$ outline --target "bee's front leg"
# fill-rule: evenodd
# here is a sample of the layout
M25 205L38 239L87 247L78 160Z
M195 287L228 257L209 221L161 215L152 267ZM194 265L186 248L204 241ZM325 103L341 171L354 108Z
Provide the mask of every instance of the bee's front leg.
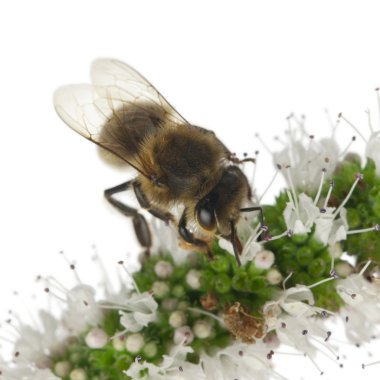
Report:
M213 260L213 256L211 251L207 243L207 242L204 241L200 239L195 238L193 234L188 230L187 225L186 213L186 209L185 209L182 215L178 225L178 232L181 237L184 241L201 249L206 251L208 256L210 260Z
M113 197L114 194L124 191L128 190L135 180L131 180L104 191L105 198L116 208L127 217L132 217L133 224L136 236L141 246L146 249L146 254L149 255L150 250L152 243L151 235L149 227L143 215L140 214L136 209L126 205Z

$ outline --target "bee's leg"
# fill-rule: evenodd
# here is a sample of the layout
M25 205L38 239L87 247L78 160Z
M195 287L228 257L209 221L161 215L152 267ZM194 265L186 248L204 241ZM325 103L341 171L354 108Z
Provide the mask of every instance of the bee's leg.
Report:
M233 221L230 221L231 234L230 235L230 240L232 244L235 256L238 266L241 266L241 261L239 255L241 254L242 250L241 242L240 241L237 236L236 231L236 229Z
M247 212L258 211L259 213L260 229L264 232L268 230L267 226L264 223L264 217L263 208L260 206L252 206L254 207L249 207L240 209L240 212ZM259 238L259 240L263 240L262 233Z
M182 239L188 243L203 249L205 249L210 260L213 260L213 256L211 251L207 243L204 241L200 239L195 238L193 234L187 229L186 210L184 210L178 225L178 232Z
M126 205L113 197L114 194L124 191L128 190L135 180L131 180L104 191L105 198L115 207L123 214L128 217L132 217L133 224L136 236L141 246L146 249L146 253L148 256L152 243L151 235L149 227L143 215L140 214L136 209Z
M165 212L159 209L152 206L149 201L146 197L141 188L141 186L139 182L135 181L133 183L133 188L137 199L141 207L145 209L149 212L154 216L162 220L167 224L171 221L174 221L174 218L172 214L168 212Z

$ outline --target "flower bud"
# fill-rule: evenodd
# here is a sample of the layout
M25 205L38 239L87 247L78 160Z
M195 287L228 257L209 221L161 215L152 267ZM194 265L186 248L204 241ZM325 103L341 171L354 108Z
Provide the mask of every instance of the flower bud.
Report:
M187 273L186 278L186 283L193 289L199 289L201 284L200 283L200 275L201 275L199 271L194 269L192 269Z
M126 346L125 344L127 351L128 351L132 353L136 353L140 351L144 345L145 344L144 337L139 333L136 333L129 335L126 340Z
M164 279L169 278L173 271L173 267L172 264L166 261L161 261L163 260L156 262L154 269L155 272L158 277Z
M169 323L173 328L177 328L182 326L185 325L185 324L187 320L186 314L182 311L180 310L179 310L172 312L169 318Z
M123 335L112 339L112 344L113 348L117 351L123 351L125 348L125 336Z
M108 340L108 336L105 331L99 328L92 328L88 333L85 338L85 341L88 347L95 349L98 349L103 347L107 344Z
M190 344L193 340L194 339L194 335L190 327L188 326L184 326L177 328L175 331L173 340L176 345L177 343L177 345L182 343L186 345L186 344Z
M70 372L70 380L87 380L87 374L85 370L81 368L76 368Z
M157 344L154 342L150 342L146 344L143 349L143 354L148 358L152 358L156 356L158 351Z
M281 273L276 269L273 268L269 270L266 276L267 281L272 285L276 285L280 283L282 280L283 279Z
M212 331L212 324L210 321L206 320L197 320L193 326L193 327L194 334L197 338L204 339L209 337Z
M254 262L256 267L260 269L268 269L273 265L275 258L275 257L272 251L267 250L263 250L263 251L258 252L254 258Z
M153 295L158 298L164 298L169 292L169 287L165 282L159 281L155 281L152 286Z
M54 367L54 373L59 377L63 378L69 375L71 369L71 365L70 364L68 361L60 361L56 363Z

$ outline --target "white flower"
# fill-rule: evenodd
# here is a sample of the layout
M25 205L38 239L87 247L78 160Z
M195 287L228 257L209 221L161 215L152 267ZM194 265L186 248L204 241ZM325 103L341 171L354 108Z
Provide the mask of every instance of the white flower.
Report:
M349 228L346 215L348 214L345 208L340 209L339 217L337 220L336 217L335 208L327 207L320 215L315 222L315 237L321 242L325 245L329 245L332 246L339 241L346 240L347 236L347 232Z
M380 286L375 282L370 282L362 275L369 264L360 272L362 273L349 275L346 279L342 279L338 281L337 288L338 293L347 304L340 314L349 316L349 320L346 324L346 333L349 338L356 343L361 342L367 342L371 340L372 336L376 334L378 323L380 323Z
M250 380L254 379L261 380L277 378L276 374L272 369L272 362L267 358L268 348L263 342L259 341L254 344L247 344L234 341L231 345L219 350L213 355L201 354L200 358L207 380L229 380L233 379L246 380Z
M159 365L155 365L146 361L141 362L138 357L135 361L125 373L133 379L138 380L194 380L192 379L207 380L200 365L196 365L185 361L187 353L193 353L193 349L187 346L179 345L181 346L175 346L171 351L169 355L164 355L162 361ZM146 371L142 373L145 368Z
M120 305L120 323L125 327L127 331L136 332L141 331L143 327L156 320L156 313L158 305L150 293L146 292L141 294L133 293L126 302L122 305Z
M33 377L30 377L30 380L60 380L62 379L56 376L48 369L44 369L42 370L36 370L36 371Z
M67 308L64 312L62 318L69 329L76 333L80 333L85 330L89 326L97 326L101 321L103 317L103 313L95 299L96 290L89 285L81 284L76 286L67 292Z
M273 265L275 260L275 256L273 252L268 250L264 250L257 253L254 259L255 266L258 268L263 269L269 269Z
M319 208L315 205L313 200L308 196L304 193L298 194L298 200L294 200L292 195L288 191L288 194L290 201L288 202L283 214L286 223L287 229L291 231L295 234L305 234L310 232L313 225L320 214Z
M339 153L339 146L333 136L330 138L324 138L318 141L312 136L308 135L305 131L304 126L298 126L294 129L289 123L289 132L287 136L289 142L283 151L273 154L275 166L279 165L283 168L290 167L291 181L293 182L296 189L302 189L308 192L312 192L318 188L320 175L321 169L325 169L327 177L331 177L338 161ZM289 187L292 187L289 176L284 175ZM294 121L294 117L290 116L289 122Z

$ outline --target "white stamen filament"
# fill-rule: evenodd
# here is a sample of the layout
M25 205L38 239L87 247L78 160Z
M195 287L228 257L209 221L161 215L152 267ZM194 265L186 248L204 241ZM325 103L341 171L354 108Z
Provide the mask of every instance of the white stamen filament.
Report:
M377 229L377 227L375 226L373 227L368 228L353 230L347 231L346 234L349 235L361 233L376 231Z
M311 289L324 283L331 281L335 279L334 277L331 277L324 279L311 285L307 286L308 289Z
M272 241L282 238L286 236L289 236L289 230L287 230L282 233L278 235L271 237L269 241L271 242Z
M352 194L358 182L360 181L361 177L358 175L351 188L349 192L346 197L333 214L334 218L338 215L341 210L345 205L348 201Z
M187 310L207 316L214 319L223 325L224 323L223 319L214 314L201 309L196 308L192 307L189 307Z
M369 128L372 135L374 132L374 130L372 125L371 114L369 109L368 108L365 112L367 113L368 123Z
M378 119L379 125L379 130L380 128L380 97L379 88L376 88L377 100L378 109L379 121Z
M64 251L59 251L60 255L64 258L64 260L72 271L73 272L76 279L79 285L80 284L83 282L80 279L80 278L77 271L76 270L76 264L70 261L66 255Z
M282 284L284 292L286 289L286 282L290 279L293 274L293 272L290 272L288 276L284 279Z
M267 192L273 184L279 172L277 169L276 171L269 183L262 194L259 198L258 200L258 204L262 203L261 202L261 201L266 194Z
M367 367L374 365L380 364L380 361L377 361L369 363L365 364L362 364L363 370L366 366Z
M357 132L357 133L363 140L366 144L368 143L367 139L363 136L358 128L351 122L342 115L344 114L340 114L339 117L343 120Z
M129 280L130 280L134 288L138 294L142 294L141 293L137 285L137 284L134 279L130 272L128 270L123 261L119 261L118 264L123 268L127 275Z
M354 135L351 140L343 151L340 153L338 157L340 158L344 156L348 151L352 144L356 141L356 137Z
M295 208L296 213L298 218L299 218L299 210L297 194L292 180L292 176L290 174L290 167L288 167L286 168L287 172L287 175L290 186L291 191L293 195Z
M359 275L360 275L362 276L365 272L371 263L371 260L368 260L368 262L366 264L359 273Z
M314 205L317 205L318 202L320 197L323 185L325 178L325 172L327 171L323 170L322 169L322 173L320 182L317 194L314 200Z
M331 182L329 188L325 201L323 208L326 209L328 204L328 202L330 198L334 185L333 182Z
M259 141L267 152L271 155L273 155L273 153L266 144L263 140L260 135L256 133L255 136Z

